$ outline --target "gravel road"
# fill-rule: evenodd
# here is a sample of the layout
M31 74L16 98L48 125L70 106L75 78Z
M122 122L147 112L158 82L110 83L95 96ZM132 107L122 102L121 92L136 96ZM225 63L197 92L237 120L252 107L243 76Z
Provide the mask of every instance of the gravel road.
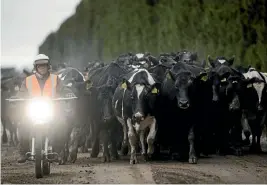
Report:
M147 183L151 184L156 183L245 183L256 183L267 184L267 154L255 155L246 155L241 157L231 156L213 156L206 158L201 158L198 164L193 165L183 162L171 161L153 162L145 163L140 158L140 163L133 166L129 164L129 157L122 157L120 160L109 163L102 163L100 158L93 159L89 158L89 153L79 153L78 158L75 164L70 164L62 165L52 164L51 175L38 180L34 176L34 167L33 162L27 162L23 164L19 164L16 162L18 155L16 148L1 145L1 183L54 183L52 184L60 183L64 184L69 183L120 183ZM267 148L265 144L264 149Z

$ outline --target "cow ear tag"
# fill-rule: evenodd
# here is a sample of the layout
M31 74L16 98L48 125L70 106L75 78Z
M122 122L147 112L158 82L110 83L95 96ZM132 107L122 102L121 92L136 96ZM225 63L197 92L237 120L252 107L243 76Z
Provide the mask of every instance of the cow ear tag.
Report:
M171 77L169 73L167 73L167 77L166 75L167 79L171 79Z
M247 87L247 88L251 88L252 86L252 84L248 84Z
M151 92L154 94L157 94L158 93L158 89L155 87L154 87Z
M124 82L123 84L122 82L121 88L126 89L127 87L126 82Z
M220 81L222 82L226 82L226 78L224 78Z
M207 75L203 76L202 76L201 80L203 81L207 81Z
M87 82L86 86L86 90L89 90L91 86L91 83L89 82Z

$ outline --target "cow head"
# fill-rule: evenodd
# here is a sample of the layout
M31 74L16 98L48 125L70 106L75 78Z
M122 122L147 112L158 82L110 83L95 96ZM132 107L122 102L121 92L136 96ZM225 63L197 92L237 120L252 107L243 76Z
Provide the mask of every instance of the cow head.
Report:
M223 65L232 66L235 58L235 56L231 57L233 58L228 59L224 58L226 57L220 56L215 59L212 59L209 54L208 58L210 65L214 68L219 67L217 66Z
M193 64L193 62L197 60L197 53L193 53L188 51L183 51L181 52L180 52L178 56L179 56L179 61L184 62L189 64Z
M226 65L218 65L217 67L213 68L213 71L215 76L214 87L214 91L218 92L218 97L221 103L225 104L226 105L227 104L230 111L240 110L240 95L241 89L240 85L242 84L241 81L242 80L240 75L234 71L233 70L230 66Z
M250 102L254 104L250 106L255 107L258 109L256 110L262 111L264 107L264 101L265 103L267 99L266 97L267 91L267 87L266 83L264 79L264 76L257 71L255 70L253 70L246 73L243 75L247 78L246 81L246 86L247 88L245 92L246 92L246 96L250 97Z
M98 114L101 121L106 122L112 120L113 116L112 102L112 98L114 93L114 88L112 85L108 85L106 84L99 87L92 87L90 88L92 100L93 102L90 103L97 102L97 105L94 105L97 110L98 110L97 114ZM95 100L92 99L94 98Z
M197 75L193 74L191 71L185 70L180 70L179 72L175 73L174 72L170 70L167 74L168 78L170 78L173 82L173 83L175 90L175 95L177 102L177 106L181 109L187 109L191 107L194 94L196 91L197 84L202 81L206 81L207 75L208 74L204 72Z
M132 81L132 83L131 83L127 80L125 78L121 84L121 88L126 89L130 92L131 99L130 101L132 105L132 114L134 122L139 122L145 119L146 116L151 113L151 111L154 107L156 100L157 96L159 95L160 83L154 83L150 85L151 84L147 82L148 81L142 78L137 78L140 80Z

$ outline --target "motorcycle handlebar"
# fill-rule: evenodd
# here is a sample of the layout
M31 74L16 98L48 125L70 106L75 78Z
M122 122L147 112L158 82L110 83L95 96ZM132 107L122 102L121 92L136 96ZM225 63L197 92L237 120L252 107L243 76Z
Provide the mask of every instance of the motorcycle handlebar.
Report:
M63 101L77 99L77 97L72 97L68 98L57 98L51 99L49 100L56 101ZM19 99L6 99L6 101L14 102L19 101L29 101L34 99L23 99L17 98Z

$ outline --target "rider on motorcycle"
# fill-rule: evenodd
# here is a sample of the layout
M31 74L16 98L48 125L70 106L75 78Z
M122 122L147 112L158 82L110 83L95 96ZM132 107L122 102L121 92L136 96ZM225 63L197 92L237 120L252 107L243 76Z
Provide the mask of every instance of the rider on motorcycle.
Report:
M34 63L33 63L36 73L27 77L26 78L23 82L19 92L18 93L18 97L21 98L33 98L37 97L44 96L52 98L59 97L60 95L60 89L61 85L60 80L57 75L52 74L49 72L50 66L50 64L49 57L43 54L38 54L35 58ZM30 133L30 126L26 122L22 122L24 123L20 124L18 129L19 133L19 152L20 156L18 160L18 163L25 163L27 158L26 158L25 154L29 151L30 151L29 145L30 139L29 137Z

